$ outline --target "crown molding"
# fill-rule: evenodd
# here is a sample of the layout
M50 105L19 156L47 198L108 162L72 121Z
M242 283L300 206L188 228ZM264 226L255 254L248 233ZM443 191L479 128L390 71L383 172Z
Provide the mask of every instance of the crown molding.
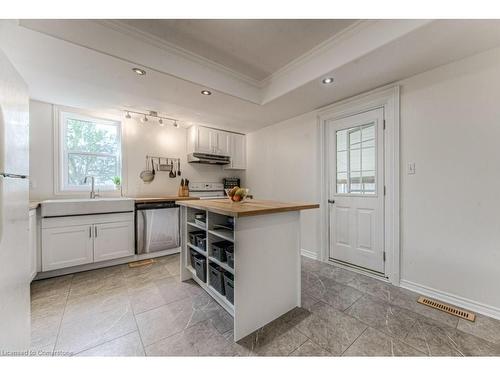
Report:
M147 32L138 29L132 26L119 21L109 20L95 20L93 21L105 27L106 27L143 41L163 50L171 54L178 55L204 66L218 71L240 80L255 87L260 88L260 81L238 72L223 65L206 58L200 55L194 53Z

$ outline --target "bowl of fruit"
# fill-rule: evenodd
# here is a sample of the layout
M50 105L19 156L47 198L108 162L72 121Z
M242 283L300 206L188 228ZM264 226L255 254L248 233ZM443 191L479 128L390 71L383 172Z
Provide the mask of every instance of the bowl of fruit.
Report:
M234 203L240 203L244 201L248 195L249 189L245 188L241 188L237 186L230 189L225 189L226 194L230 201Z

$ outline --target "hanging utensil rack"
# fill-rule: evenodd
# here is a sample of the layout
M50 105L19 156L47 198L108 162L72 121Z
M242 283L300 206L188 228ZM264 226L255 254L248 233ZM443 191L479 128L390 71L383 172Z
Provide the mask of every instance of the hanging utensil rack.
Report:
M146 159L148 163L152 161L154 166L155 171L160 172L171 172L174 165L178 166L180 162L180 158L174 158L158 156L150 155L146 155ZM161 166L166 166L164 167L159 167Z

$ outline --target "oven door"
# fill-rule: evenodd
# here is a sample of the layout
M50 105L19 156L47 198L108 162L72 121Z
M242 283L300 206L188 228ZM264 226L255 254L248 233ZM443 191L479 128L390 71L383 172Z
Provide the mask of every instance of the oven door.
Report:
M180 246L179 219L179 207L172 207L170 208L159 208L143 209L137 210L136 221L136 237L137 241L136 254L142 254L172 249Z

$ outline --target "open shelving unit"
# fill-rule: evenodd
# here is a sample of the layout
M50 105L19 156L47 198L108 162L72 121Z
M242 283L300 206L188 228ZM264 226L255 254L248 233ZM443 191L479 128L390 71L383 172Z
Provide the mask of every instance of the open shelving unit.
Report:
M210 279L209 264L212 263L217 265L225 271L235 275L235 270L226 263L221 261L213 256L212 251L212 243L224 240L229 241L234 243L234 231L224 228L217 228L216 225L227 224L228 216L193 208L187 208L186 215L186 228L184 242L188 250L192 249L206 258L206 268L207 282L203 282L200 278L197 277L195 267L191 263L190 251L186 251L186 260L185 258L186 269L190 272L193 279L196 282L229 313L234 317L234 305L223 295L210 284ZM189 233L196 231L205 231L206 241L206 251L197 246L190 243ZM194 222L195 213L206 213L206 225L202 226Z

